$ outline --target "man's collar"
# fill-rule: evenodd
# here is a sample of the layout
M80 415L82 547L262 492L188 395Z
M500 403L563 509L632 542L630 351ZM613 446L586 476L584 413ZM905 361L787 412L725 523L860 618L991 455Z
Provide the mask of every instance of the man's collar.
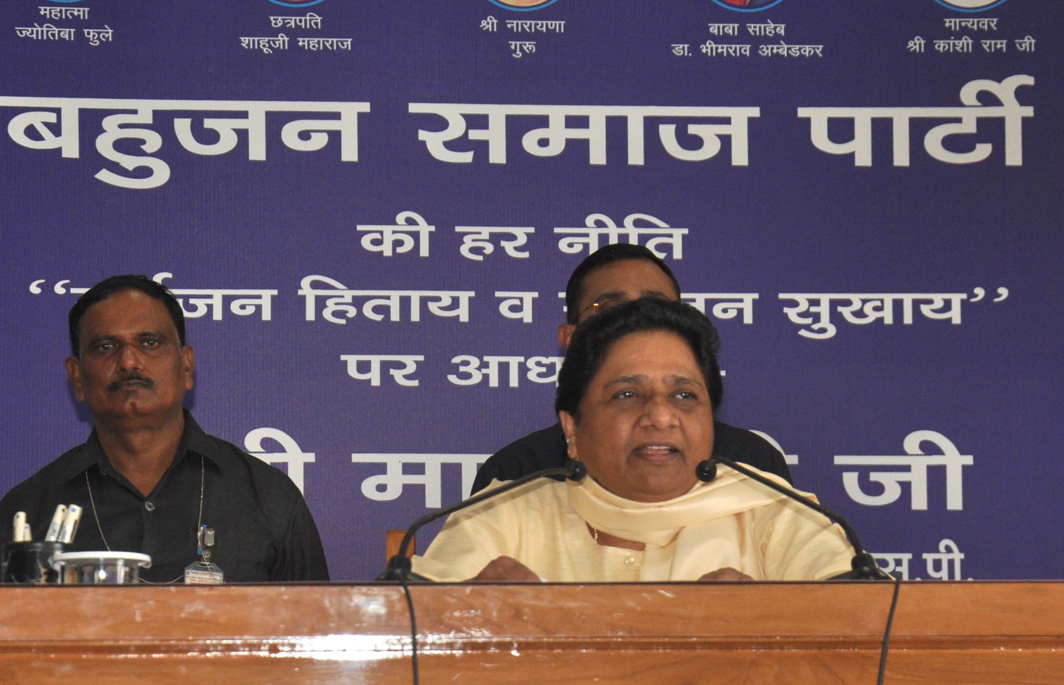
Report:
M205 433L194 420L188 411L184 409L184 427L175 458L175 463L180 460L186 458L189 453L204 457L215 465L220 470L224 470L224 453L219 448L216 441ZM60 476L61 481L66 482L78 477L94 466L105 472L114 470L102 448L94 428L87 441L73 449L68 467Z
M184 413L185 421L185 427L179 448L178 459L188 453L204 456L220 470L225 471L227 453L218 445L218 440L205 433L186 409Z
M72 480L95 465L103 462L104 456L94 429L86 442L73 448L65 455L69 460L64 471L59 476L59 480L64 483Z

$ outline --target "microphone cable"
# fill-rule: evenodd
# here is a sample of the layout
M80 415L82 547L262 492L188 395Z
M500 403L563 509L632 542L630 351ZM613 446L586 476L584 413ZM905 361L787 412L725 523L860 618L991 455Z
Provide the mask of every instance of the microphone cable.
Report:
M413 601L408 582L407 574L400 574L398 579L401 587L408 607L408 611L410 619L411 639L411 648L412 652L411 657L412 679L413 685L419 685L419 666L417 646L417 630L416 615Z
M893 584L894 585L891 602L883 636L881 643L881 648L876 683L878 685L883 685L884 681L890 642L892 630L900 593L901 579L896 577Z

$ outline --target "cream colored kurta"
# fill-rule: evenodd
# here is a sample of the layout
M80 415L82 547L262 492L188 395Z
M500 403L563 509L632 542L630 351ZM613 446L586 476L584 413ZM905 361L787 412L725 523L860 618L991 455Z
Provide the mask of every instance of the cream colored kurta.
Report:
M413 557L413 571L436 581L464 581L474 576L494 558L504 555L515 558L545 580L559 582L691 581L722 567L732 567L758 580L819 580L849 572L853 552L840 528L818 514L729 469L725 469L712 483L699 483L687 494L664 503L640 503L615 496L587 477L580 484L541 479L452 515L424 555ZM596 544L587 525L646 545L644 552ZM785 485L783 480L771 474L763 474ZM810 493L795 492L816 500Z

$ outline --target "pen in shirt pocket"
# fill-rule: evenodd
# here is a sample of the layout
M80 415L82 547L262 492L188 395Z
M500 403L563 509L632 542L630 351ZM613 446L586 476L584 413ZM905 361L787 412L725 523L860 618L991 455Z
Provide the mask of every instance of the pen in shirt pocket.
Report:
M80 506L73 504L68 505L57 537L58 542L66 544L72 543L79 524L82 510Z
M67 509L66 505L58 504L52 518L45 537L45 541L53 542L58 540L59 535L62 523L64 519Z
M28 528L26 512L19 511L14 514L12 525L12 542L21 542L30 541L31 536L27 536L26 532Z

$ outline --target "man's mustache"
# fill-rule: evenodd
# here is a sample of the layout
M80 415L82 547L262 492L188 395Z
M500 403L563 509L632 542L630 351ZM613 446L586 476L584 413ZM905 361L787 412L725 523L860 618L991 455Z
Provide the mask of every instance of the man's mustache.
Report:
M108 392L115 392L126 386L135 385L147 388L154 388L155 384L152 380L145 377L139 374L131 373L109 384L107 387Z

